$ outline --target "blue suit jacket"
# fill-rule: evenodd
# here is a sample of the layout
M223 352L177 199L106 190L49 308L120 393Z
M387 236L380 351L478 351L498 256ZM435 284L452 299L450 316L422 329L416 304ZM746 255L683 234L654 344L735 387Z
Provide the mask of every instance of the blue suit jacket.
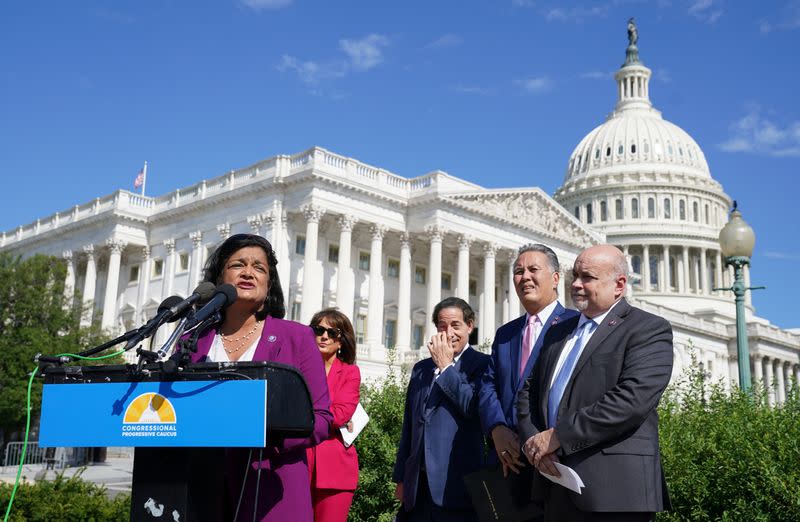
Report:
M479 396L479 413L483 430L488 438L491 430L499 424L504 424L516 432L517 418L517 395L535 363L534 353L539 352L548 329L553 325L579 315L577 311L564 308L559 302L556 306L551 315L544 323L535 343L532 355L527 362L522 378L519 374L520 349L526 316L524 315L503 325L497 330L492 347L491 360L482 379ZM492 450L489 460L496 461L496 456Z
M477 410L477 391L480 379L489 363L489 356L472 349L466 349L455 365L447 369L434 381L435 366L431 358L418 362L413 368L407 392L402 432L393 475L393 481L403 483L403 505L407 511L415 505L419 476L423 462L433 501L441 507L455 509L471 508L472 504L463 480L463 476L479 469L485 464L483 442Z

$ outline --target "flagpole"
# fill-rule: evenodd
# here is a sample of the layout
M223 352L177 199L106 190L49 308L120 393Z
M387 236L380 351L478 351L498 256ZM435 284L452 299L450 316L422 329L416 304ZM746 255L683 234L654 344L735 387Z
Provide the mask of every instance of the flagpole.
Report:
M144 162L143 171L143 178L141 194L143 197L145 194L145 190L147 174L147 161Z

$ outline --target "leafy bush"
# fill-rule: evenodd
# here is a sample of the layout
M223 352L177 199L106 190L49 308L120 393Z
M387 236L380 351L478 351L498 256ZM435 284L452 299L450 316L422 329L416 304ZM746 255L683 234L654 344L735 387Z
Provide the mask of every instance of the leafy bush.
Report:
M348 519L353 522L391 522L400 505L394 498L395 484L391 479L404 416L406 372L402 370L398 381L393 365L390 365L387 375L382 379L372 384L362 385L361 400L370 417L370 421L356 440L356 444L359 458L359 481ZM390 360L394 360L394 352L390 350Z
M729 392L719 383L709 384L699 369L694 369L680 385L672 387L662 400L660 411L660 438L662 457L674 511L658 515L659 521L708 521L712 520L749 521L781 521L800 520L800 397L796 385L782 406L769 407L765 389L756 387L750 396L735 387Z
M129 517L130 496L122 494L112 499L108 498L104 487L82 480L79 473L69 478L60 474L52 481L43 481L30 485L21 483L16 493L9 520L14 522L27 521L94 521L98 522L115 521L127 521ZM13 486L12 484L0 484L0 507L5 515Z

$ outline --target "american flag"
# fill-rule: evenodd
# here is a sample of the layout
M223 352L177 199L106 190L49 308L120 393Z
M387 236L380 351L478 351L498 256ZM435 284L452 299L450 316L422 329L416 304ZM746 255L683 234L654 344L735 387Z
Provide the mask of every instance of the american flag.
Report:
M137 189L144 185L146 174L146 166L144 166L139 172L133 183L134 188Z

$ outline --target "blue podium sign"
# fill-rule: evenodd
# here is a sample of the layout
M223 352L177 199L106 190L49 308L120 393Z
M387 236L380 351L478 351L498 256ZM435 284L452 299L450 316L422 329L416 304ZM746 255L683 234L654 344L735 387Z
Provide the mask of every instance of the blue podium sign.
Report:
M263 447L266 443L266 406L267 382L263 380L198 381L56 384L45 384L43 390L40 435L39 445L43 447L108 446L169 447Z

